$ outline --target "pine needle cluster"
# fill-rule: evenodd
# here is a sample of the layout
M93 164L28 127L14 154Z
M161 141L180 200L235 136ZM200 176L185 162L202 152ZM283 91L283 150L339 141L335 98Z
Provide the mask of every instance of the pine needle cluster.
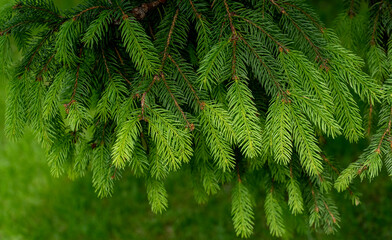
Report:
M30 125L47 151L49 165L54 176L66 174L71 178L81 177L91 170L93 185L101 198L112 195L115 181L121 178L123 171L130 171L137 177L145 179L148 199L153 212L160 213L167 209L168 203L164 182L174 171L185 171L193 177L195 198L201 204L225 186L232 186L232 217L237 236L250 237L253 231L255 214L253 208L258 196L265 196L264 201L266 220L272 235L277 237L288 236L292 230L285 222L290 214L302 220L306 228L333 233L338 229L340 218L331 193L334 186L357 203L359 198L348 186L355 174L366 168L366 174L372 177L378 173L382 157L386 156L392 170L392 154L388 144L391 121L389 93L386 83L387 68L378 64L371 65L371 75L362 72L365 62L343 46L335 33L324 27L312 9L303 0L159 0L143 3L133 0L87 0L75 8L61 13L52 2L45 0L24 0L4 9L0 23L0 43L4 55L12 43L16 44L22 55L22 60L10 64L11 76L6 111L7 133L12 138L20 138L25 127ZM383 101L389 104L381 111L378 131L374 138L382 140L379 145L372 143L360 161L341 173L324 154L318 139L343 136L354 143L363 137L365 132L358 100L372 106ZM384 35L378 31L391 32L385 27L376 29L372 43L374 58L388 58L384 51L388 45L381 45ZM381 27L391 22L379 20ZM382 18L376 9L377 20Z
M392 117L392 55L392 4L388 1L378 0L376 1L347 1L347 11L341 14L338 19L337 30L345 46L352 49L366 59L366 70L370 75L383 90L380 96L381 102L369 101L369 105L365 114L365 120L364 124L369 141L368 146L358 160L349 165L341 174L335 183L336 190L343 191L348 188L355 178L359 177L361 181L365 179L371 180L379 174L384 164L389 175L392 176L392 137L391 133Z

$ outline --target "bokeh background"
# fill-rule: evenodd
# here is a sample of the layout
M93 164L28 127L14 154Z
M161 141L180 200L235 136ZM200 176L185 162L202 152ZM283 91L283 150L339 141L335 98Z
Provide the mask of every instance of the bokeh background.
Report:
M150 211L143 183L131 176L124 175L123 179L117 183L114 196L106 199L98 199L92 187L89 176L72 182L65 177L57 179L51 177L46 161L44 152L28 130L23 139L16 143L8 141L4 135L4 115L7 79L0 75L0 240L34 240L59 239L63 240L128 239L134 240L203 239L219 240L236 239L230 215L231 206L229 189L224 190L204 205L197 205L193 198L191 188L191 180L185 174L178 174L169 178L166 185L169 195L170 209L161 215L155 215ZM340 195L336 196L342 219L340 232L332 237L321 234L314 234L300 237L293 235L295 239L392 239L392 179L384 173L371 183L365 182L358 186L358 190L363 193L360 206L355 207ZM333 26L336 16L343 11L342 0L310 0L312 4L327 26ZM356 159L364 143L351 145L340 138L328 149L343 166ZM271 239L264 218L263 202L257 202L255 232L253 239ZM75 6L79 0L55 0L59 7L63 9ZM12 1L0 0L0 6Z

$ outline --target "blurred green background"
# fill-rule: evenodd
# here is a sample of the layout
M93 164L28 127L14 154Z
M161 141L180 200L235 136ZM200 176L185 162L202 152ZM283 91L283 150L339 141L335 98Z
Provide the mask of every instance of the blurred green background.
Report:
M150 210L147 200L143 183L132 177L126 175L117 184L114 197L105 199L98 199L92 187L89 176L72 182L65 177L58 179L51 177L43 151L29 131L18 143L11 143L4 136L4 116L6 88L7 79L2 76L0 82L0 240L70 239L128 239L145 240L154 239L208 239L217 240L236 239L232 225L230 213L231 207L229 189L224 190L205 205L198 205L193 199L191 188L191 180L184 174L170 177L166 185L168 190L170 206L168 211L160 215L154 215ZM310 239L392 239L392 180L384 174L371 183L363 183L358 190L363 193L362 204L357 207L352 206L350 202L339 195L336 196L342 219L340 232L332 237L316 234L305 238ZM327 26L332 26L335 18L343 9L341 0L311 0L314 6ZM344 166L359 154L359 147L355 145L348 146L343 140L338 140L331 150ZM255 233L252 239L271 239L263 217L263 203L257 201ZM75 5L79 0L56 0L61 8L68 8ZM1 5L11 1L0 0ZM294 238L303 239L303 236Z

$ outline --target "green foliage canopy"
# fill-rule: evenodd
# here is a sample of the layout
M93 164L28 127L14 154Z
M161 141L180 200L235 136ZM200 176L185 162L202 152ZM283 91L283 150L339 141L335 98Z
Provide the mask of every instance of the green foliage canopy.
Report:
M272 235L282 237L292 230L284 223L288 213L304 220L306 228L322 229L327 233L334 233L339 226L339 215L331 194L334 185L355 203L359 201L357 195L348 185L366 166L370 177L374 177L381 167L380 148L375 151L373 142L361 160L340 173L323 152L319 139L334 138L341 135L354 143L365 135L358 100L372 105L383 101L390 102L390 95L374 76L387 76L376 71L378 66L372 66L371 76L363 72L365 62L341 45L336 34L322 25L313 11L303 0L266 1L244 0L159 0L142 4L132 0L88 0L72 10L61 12L51 2L44 0L24 0L4 9L0 23L1 47L4 51L10 48L10 43L15 42L24 57L20 62L8 63L11 77L7 106L6 131L10 137L20 137L26 124L31 126L47 151L49 165L54 176L66 174L71 178L83 177L87 171L92 171L93 185L101 198L113 194L114 182L121 178L123 171L132 171L134 175L145 179L148 199L153 212L161 214L168 206L167 194L164 184L166 178L175 171L186 171L193 176L195 199L201 204L228 183L233 183L232 196L232 216L237 236L249 237L253 230L255 195L261 190L266 192L265 207L266 220ZM381 113L379 136L390 132L391 115L385 110ZM388 125L387 131L381 127Z

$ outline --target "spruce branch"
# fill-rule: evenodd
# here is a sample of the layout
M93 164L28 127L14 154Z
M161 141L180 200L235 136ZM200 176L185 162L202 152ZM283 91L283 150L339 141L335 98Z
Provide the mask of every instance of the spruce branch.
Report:
M77 14L73 16L73 20L75 21L84 14L90 11L97 9L105 9L107 10L111 8L104 6L92 6L94 7L90 7L81 11Z
M316 19L315 19L308 13L303 9L294 4L293 4L289 2L283 2L283 4L287 5L299 11L305 15L316 27L317 25L317 27L321 33L324 33L324 29Z
M334 233L339 226L339 215L332 199L332 184L339 191L347 190L354 203L360 202L351 189L351 183L357 177L371 179L378 175L384 163L392 173L391 124L391 82L388 61L392 41L385 42L379 36L390 36L390 31L380 25L388 20L390 4L380 0L372 11L369 27L374 33L374 46L370 47L368 62L363 60L342 46L337 35L331 29L325 29L311 8L301 1L256 0L186 1L151 0L141 4L136 1L100 1L88 0L63 14L48 0L22 0L0 23L0 50L8 48L12 38L20 50L23 60L14 64L9 61L10 72L15 69L16 77L11 78L6 110L6 133L21 137L25 126L33 127L40 141L48 151L48 161L54 176L69 173L72 177L85 175L91 170L93 186L100 197L110 196L113 192L115 181L120 179L123 171L129 171L136 177L143 177L146 184L147 198L153 212L161 213L168 208L168 195L163 182L176 171L191 169L195 196L198 202L204 202L220 191L222 185L233 185L231 213L235 232L239 237L250 237L253 232L255 215L253 198L265 197L264 205L267 224L272 235L280 237L295 231L285 211L284 203L292 214L309 219L308 229L322 230L327 233ZM322 152L317 136L321 134L333 138L341 135L351 141L358 141L363 135L360 101L370 104L368 131L371 138L370 144L358 160L340 172ZM261 181L266 195L256 193ZM377 114L378 125L373 127L372 114ZM357 5L351 1L350 8L356 10ZM373 39L369 32L367 44ZM355 18L359 13L345 17Z
M36 10L40 12L45 12L50 14L58 18L64 18L64 16L60 15L58 12L45 8L39 6L35 6L22 3L24 2L20 2L13 6L14 9L32 9Z

